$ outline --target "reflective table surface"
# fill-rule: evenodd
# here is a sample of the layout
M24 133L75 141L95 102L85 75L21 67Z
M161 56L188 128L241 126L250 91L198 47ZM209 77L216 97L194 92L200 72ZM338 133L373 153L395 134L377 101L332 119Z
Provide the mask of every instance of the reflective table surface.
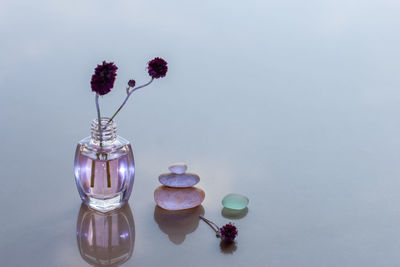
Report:
M0 266L267 266L271 267L314 266L400 266L400 34L400 2L393 0L352 1L347 0L323 1L160 1L93 1L21 1L1 0L0 5L0 126L1 149L0 160ZM119 68L114 90L99 100L103 114L111 115L124 98L126 82L134 78L138 84L147 83L146 63L157 55L166 59L169 67L167 76L136 92L116 119L118 134L132 142L136 166L135 184L128 206L104 216L81 205L73 174L73 160L76 143L90 134L89 126L96 113L90 79L95 66L105 60L114 62ZM198 186L206 192L205 201L197 208L181 212L168 212L156 207L153 196L160 175L175 161L184 161L201 179ZM222 246L210 227L198 219L200 214L220 225L232 222L240 229L234 246ZM221 199L230 192L249 196L249 207L238 215L222 210Z

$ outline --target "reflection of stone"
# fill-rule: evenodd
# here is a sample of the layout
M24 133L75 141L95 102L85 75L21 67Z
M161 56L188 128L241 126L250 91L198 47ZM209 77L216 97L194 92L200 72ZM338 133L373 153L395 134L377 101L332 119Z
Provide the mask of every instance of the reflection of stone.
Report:
M176 244L181 244L184 240L186 235L192 233L197 229L199 222L199 215L204 215L204 209L202 205L198 206L198 207L191 209L176 211L168 211L156 206L154 212L154 219L158 224L160 229L165 233L166 233L171 241Z
M107 213L102 213L89 209L86 205L82 204L79 213L77 223L77 242L80 253L83 259L90 264L96 266L114 266L119 265L127 261L131 256L133 252L135 237L135 231L134 220L128 203L120 209Z
M248 207L245 208L241 210L237 210L225 208L222 209L221 213L223 217L230 219L240 219L246 216L248 212Z

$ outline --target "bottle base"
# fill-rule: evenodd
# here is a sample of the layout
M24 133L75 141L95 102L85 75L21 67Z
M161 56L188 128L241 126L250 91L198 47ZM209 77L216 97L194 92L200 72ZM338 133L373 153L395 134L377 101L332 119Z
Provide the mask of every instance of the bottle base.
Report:
M122 193L117 196L109 199L99 199L92 197L88 196L86 201L84 201L85 204L92 209L96 210L97 211L105 213L122 207L122 206L127 202L123 201L123 195Z

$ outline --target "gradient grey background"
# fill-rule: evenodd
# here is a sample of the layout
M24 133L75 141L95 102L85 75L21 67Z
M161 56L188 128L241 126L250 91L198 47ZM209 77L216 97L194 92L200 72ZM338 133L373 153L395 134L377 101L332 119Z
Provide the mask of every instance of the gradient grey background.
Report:
M170 65L167 77L136 93L116 120L119 134L132 142L137 170L135 184L130 202L136 226L136 237L133 255L126 266L264 266L272 267L313 266L400 266L400 34L400 2L395 0L355 1L350 0L310 1L283 0L279 1L179 1L175 0L117 1L51 1L47 0L27 1L0 0L0 149L0 261L2 266L88 266L78 252L75 230L80 203L73 176L73 159L76 143L89 134L89 122L96 116L93 96L89 82L95 66L103 60L114 61L119 68L115 89L101 100L103 115L110 115L124 98L126 82L133 77L139 84L147 82L146 63L155 56L164 57ZM221 216L221 198L229 192L238 192L250 197L248 216L234 222L239 228L237 248L232 254L221 253L217 239L204 222L179 245L172 243L154 220L153 190L158 186L158 175L166 171L169 164L176 161L187 161L190 171L198 173L202 179L199 186L207 192L203 205L206 216L221 225L230 220Z

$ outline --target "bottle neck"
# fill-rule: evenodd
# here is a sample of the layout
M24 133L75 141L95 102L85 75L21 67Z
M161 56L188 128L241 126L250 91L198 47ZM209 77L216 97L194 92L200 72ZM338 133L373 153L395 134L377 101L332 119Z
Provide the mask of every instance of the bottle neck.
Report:
M117 136L117 130L116 125L114 121L109 122L109 118L105 117L101 117L101 128L99 128L98 120L94 119L91 124L91 135L92 139L95 143L99 143L102 142L102 144L106 144L115 141L115 140Z

